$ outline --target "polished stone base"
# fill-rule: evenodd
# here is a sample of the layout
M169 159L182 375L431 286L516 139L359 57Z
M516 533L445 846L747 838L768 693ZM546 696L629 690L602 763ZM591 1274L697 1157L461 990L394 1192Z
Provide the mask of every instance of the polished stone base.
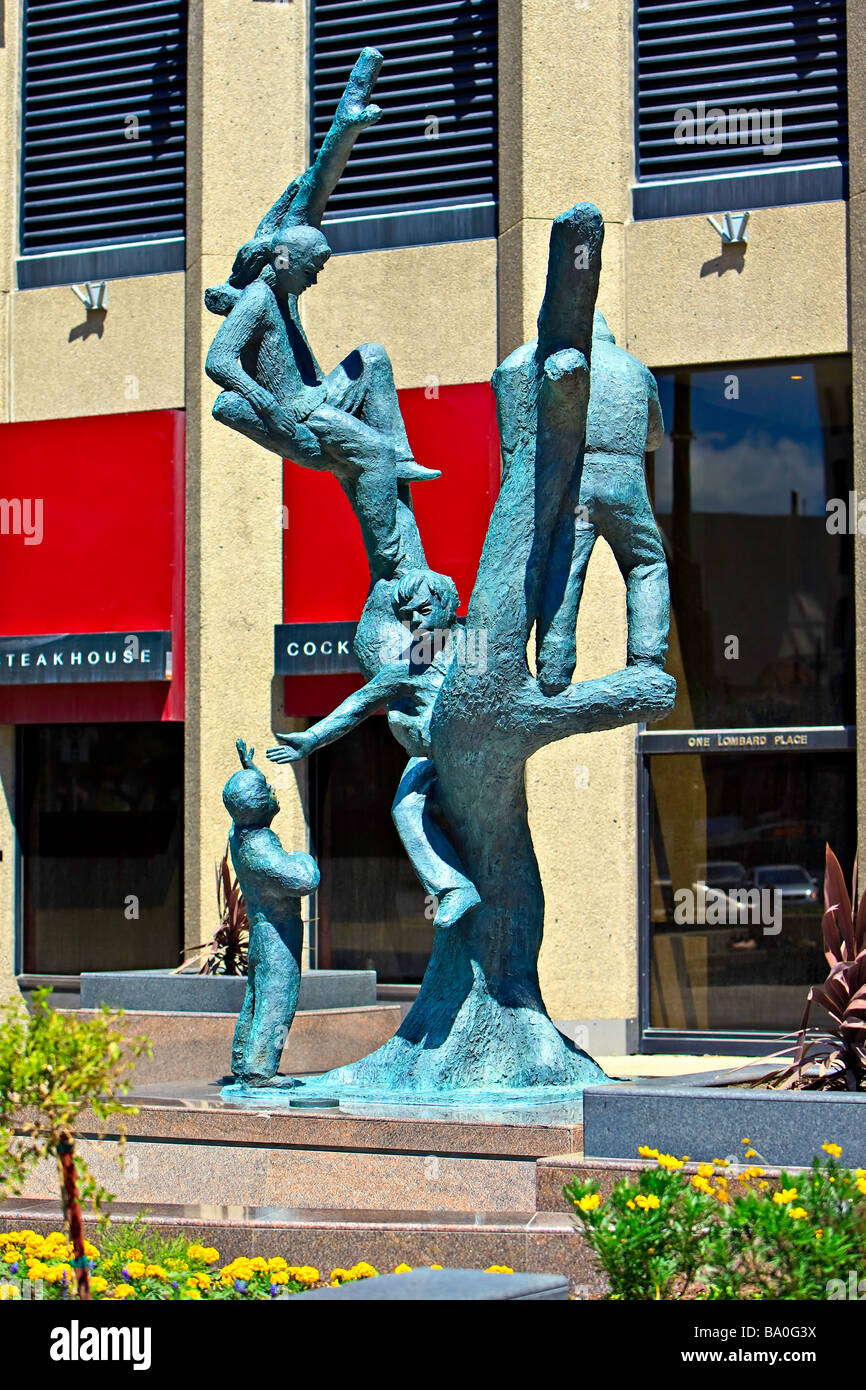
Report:
M617 1086L592 1088L584 1094L584 1150L587 1156L632 1160L641 1144L679 1155L687 1154L697 1161L715 1158L742 1159L745 1136L766 1165L808 1167L826 1140L842 1146L842 1162L851 1167L866 1166L866 1093L781 1091L687 1084L696 1078L682 1078L679 1086L666 1079L660 1082L620 1082ZM714 1078L717 1083L726 1078L721 1073Z
M246 978L239 976L206 976L188 972L176 973L167 969L106 972L82 972L80 1004L83 1009L99 1008L104 1003L111 1008L149 1012L239 1013L246 989ZM297 1011L365 1006L376 1004L376 971L346 970L308 970L302 973Z
M88 1136L88 1160L99 1181L123 1200L142 1204L200 1202L205 1198L221 1204L307 1208L482 1211L489 1213L535 1210L535 1168L539 1157L580 1149L582 1130L574 1107L466 1111L423 1106L385 1107L354 1102L337 1110L270 1108L266 1101L254 1108L237 1108L219 1099L219 1084L166 1083L131 1093L139 1113L125 1118L127 1167L122 1174L116 1165L116 1123L103 1140L96 1139L97 1124L83 1120L82 1129ZM27 1179L26 1196L47 1197L55 1192L56 1170L46 1162Z

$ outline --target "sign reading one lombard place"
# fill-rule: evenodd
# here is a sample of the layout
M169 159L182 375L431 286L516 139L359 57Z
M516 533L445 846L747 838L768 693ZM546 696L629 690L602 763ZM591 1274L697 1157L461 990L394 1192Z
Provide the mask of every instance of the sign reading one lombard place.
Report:
M276 625L275 630L275 675L321 675L359 672L360 668L352 650L352 645L357 624L351 621L325 622Z
M89 683L102 682L165 680L171 677L171 632L156 631L88 633L0 637L0 685Z
M684 731L641 731L637 737L639 748L646 753L763 753L782 750L795 751L827 751L853 749L857 744L854 726L788 727L740 730L734 729Z

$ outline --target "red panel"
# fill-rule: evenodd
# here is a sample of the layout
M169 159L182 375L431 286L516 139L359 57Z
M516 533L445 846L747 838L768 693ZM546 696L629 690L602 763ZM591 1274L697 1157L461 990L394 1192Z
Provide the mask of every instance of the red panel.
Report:
M25 535L0 535L0 635L172 629L173 682L120 687L112 685L0 688L0 722L43 722L71 720L183 718L183 554L184 419L180 411L157 411L0 425L0 497L42 502L42 538L40 544L27 544Z
M412 495L421 535L430 566L454 579L461 598L460 611L465 613L499 483L499 445L493 392L487 383L441 386L437 397L431 399L423 388L399 392L400 404L414 454L419 463L442 469L441 479L413 485ZM358 620L369 585L369 573L358 524L346 497L332 475L285 464L284 501L288 511L283 570L284 622ZM332 677L286 677L286 710L294 714L319 714L328 710L361 682L358 678Z

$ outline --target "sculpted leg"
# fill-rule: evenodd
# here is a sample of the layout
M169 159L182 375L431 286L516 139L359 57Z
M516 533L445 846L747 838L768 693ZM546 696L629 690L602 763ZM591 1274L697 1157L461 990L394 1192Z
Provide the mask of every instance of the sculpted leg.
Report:
M398 481L433 479L440 476L440 471L425 468L414 460L401 414L390 360L384 347L375 343L365 343L348 355L326 378L329 403L359 418L388 439L394 447Z
M452 926L472 907L482 901L475 886L465 874L453 847L433 814L436 777L434 761L427 758L413 758L409 762L401 780L392 809L392 817L417 876L428 893L439 901L433 925L442 929Z
M259 1086L267 1084L289 1084L277 1076L282 1051L297 1007L301 970L302 925L299 918L279 927L269 922L258 922L252 927L257 936L257 957L253 1014L243 1054L240 1077L249 1084Z

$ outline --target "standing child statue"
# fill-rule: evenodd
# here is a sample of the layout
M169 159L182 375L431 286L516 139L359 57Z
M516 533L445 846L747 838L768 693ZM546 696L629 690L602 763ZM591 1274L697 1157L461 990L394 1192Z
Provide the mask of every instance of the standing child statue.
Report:
M297 1007L300 983L303 930L299 899L316 891L320 875L314 859L304 852L285 852L270 825L280 808L277 797L261 771L252 762L254 752L239 738L236 745L242 769L230 778L223 791L223 801L233 821L229 839L232 861L245 899L250 928L246 993L235 1031L232 1054L232 1074L238 1081L255 1086L292 1086L293 1080L277 1076L281 1053Z

